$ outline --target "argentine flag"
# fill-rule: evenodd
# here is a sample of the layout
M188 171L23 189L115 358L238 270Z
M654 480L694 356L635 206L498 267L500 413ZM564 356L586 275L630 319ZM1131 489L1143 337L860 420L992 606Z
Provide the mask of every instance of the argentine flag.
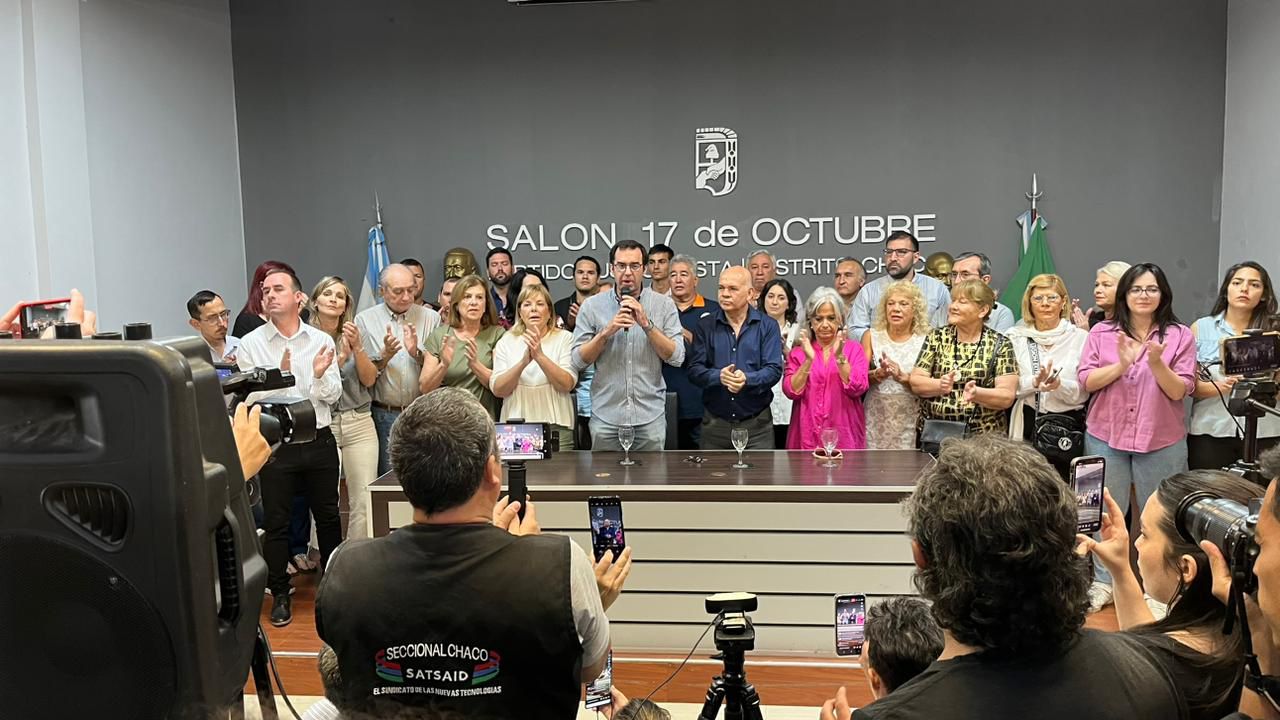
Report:
M390 263L385 236L380 222L371 227L368 234L367 259L367 266L362 284L357 307L358 312L371 308L382 301L378 288L380 275L383 269Z

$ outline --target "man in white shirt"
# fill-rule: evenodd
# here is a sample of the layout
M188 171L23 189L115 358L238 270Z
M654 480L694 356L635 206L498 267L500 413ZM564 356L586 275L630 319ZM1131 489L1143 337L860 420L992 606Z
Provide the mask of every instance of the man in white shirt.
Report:
M367 353L378 369L378 378L372 389L372 414L379 442L378 474L383 476L389 469L387 446L391 427L402 411L420 395L419 376L422 370L424 344L428 336L440 323L440 316L436 311L416 303L414 299L418 286L411 269L401 264L390 264L382 270L379 283L383 302L358 314L355 321Z
M263 309L269 321L243 338L236 358L241 369L276 368L293 373L296 384L293 388L250 394L248 402L304 397L314 405L317 433L313 442L280 446L273 461L260 471L265 536L263 547L268 569L268 586L274 596L270 622L277 627L291 623L290 580L287 570L289 559L289 525L294 494L305 496L314 520L320 548L322 570L342 538L338 506L339 461L335 440L330 428L331 408L341 397L341 378L335 359L335 343L329 335L301 321L300 312L307 299L296 276L283 271L269 274L263 281Z
M230 312L225 306L223 299L211 290L200 290L188 300L187 307L190 318L189 323L201 336L209 347L213 362L218 363L232 363L236 361L235 354L241 340L228 334Z
M953 286L958 282L974 279L980 279L990 287L992 278L990 260L985 254L976 252L963 252L954 258L950 276ZM1011 309L996 301L985 323L989 328L1005 334L1014 324L1015 320Z
M946 326L951 294L945 284L924 274L915 272L914 265L919 258L919 242L913 235L905 231L894 231L885 242L885 275L865 285L855 298L850 310L848 324L850 340L860 341L864 332L870 328L880 300L889 284L901 280L911 281L921 290L927 305L927 312L931 326L938 327Z

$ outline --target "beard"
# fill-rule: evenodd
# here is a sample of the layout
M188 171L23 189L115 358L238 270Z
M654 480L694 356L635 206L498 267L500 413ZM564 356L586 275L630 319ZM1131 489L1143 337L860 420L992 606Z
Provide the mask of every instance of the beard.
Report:
M895 280L902 280L911 272L911 265L904 265L896 272L892 269L887 269L887 273Z

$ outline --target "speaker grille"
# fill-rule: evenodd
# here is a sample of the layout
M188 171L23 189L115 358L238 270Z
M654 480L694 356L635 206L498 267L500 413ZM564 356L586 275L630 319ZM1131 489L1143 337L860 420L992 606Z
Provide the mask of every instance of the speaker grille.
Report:
M122 547L127 536L131 517L131 509L127 495L119 487L102 484L60 484L47 487L43 494L46 509L56 518L81 533L97 540L109 550L117 550Z
M7 718L91 718L95 720L135 720L170 717L176 700L176 666L170 636L157 610L119 571L81 549L45 536L0 534L0 596L0 716Z

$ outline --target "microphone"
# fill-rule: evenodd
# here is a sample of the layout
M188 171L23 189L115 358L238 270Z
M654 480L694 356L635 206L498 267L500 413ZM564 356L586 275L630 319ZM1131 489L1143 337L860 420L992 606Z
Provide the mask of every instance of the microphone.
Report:
M635 297L636 293L635 289L629 286L623 286L619 285L619 294L623 297ZM630 326L624 328L624 333L629 334Z

